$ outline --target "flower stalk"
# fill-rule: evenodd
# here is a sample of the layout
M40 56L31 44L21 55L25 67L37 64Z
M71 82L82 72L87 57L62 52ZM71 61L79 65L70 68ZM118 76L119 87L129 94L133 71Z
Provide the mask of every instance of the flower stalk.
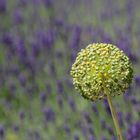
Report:
M113 106L112 101L109 94L107 94L107 99L110 109L113 120L115 127L118 139L119 140L123 140L123 139L120 127L118 121L115 110Z

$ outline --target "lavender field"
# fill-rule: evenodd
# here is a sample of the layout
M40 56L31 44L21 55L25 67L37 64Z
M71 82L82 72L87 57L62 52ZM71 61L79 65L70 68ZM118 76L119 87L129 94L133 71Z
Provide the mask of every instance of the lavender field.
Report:
M133 81L129 88L124 95L116 96L112 100L116 110L120 126L123 134L124 140L140 140L140 60L140 13L140 0L85 0L4 0L0 0L0 140L117 140L117 136L111 116L110 110L106 100L92 102L81 97L75 89L70 74L70 70L78 52L89 44L98 42L114 44L124 51L132 63L134 72L134 76Z

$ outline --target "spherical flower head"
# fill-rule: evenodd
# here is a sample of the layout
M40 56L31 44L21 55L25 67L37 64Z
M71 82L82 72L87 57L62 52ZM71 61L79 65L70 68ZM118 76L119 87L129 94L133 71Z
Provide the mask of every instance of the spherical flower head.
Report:
M73 83L75 87L80 93L82 96L90 100L94 101L98 99L102 99L106 97L108 93L111 96L119 95L123 93L129 86L132 80L133 74L133 72L131 64L128 57L121 50L115 46L111 44L97 43L93 44L89 44L86 48L81 50L78 54L76 59L73 65L70 73L73 78Z

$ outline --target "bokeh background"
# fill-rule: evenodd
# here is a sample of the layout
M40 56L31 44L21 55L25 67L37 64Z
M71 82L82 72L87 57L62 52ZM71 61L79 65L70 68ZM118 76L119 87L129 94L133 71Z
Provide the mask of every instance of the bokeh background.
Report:
M125 52L130 59L133 65L134 73L133 83L124 95L116 97L112 99L114 104L122 131L125 140L140 140L140 65L139 59L140 57L140 13L140 0L132 0L0 0L0 140L87 140L117 140L116 134L108 105L106 100L93 102L86 100L79 95L72 85L72 80L69 73L70 73L71 66L75 59L77 53L83 48L89 44L95 42L111 43L116 45Z

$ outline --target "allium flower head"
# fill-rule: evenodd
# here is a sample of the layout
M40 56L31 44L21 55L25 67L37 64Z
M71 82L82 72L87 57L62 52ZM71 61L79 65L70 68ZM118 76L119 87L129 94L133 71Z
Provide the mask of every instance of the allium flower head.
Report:
M72 78L73 76L73 83L75 87L80 93L82 96L93 101L99 99L103 99L108 93L111 96L119 95L123 93L128 88L130 83L131 83L133 75L131 64L128 57L121 50L115 46L111 44L95 43L97 44L91 44L86 47L86 48L81 50L78 54L76 60L72 66L71 73L70 71Z

